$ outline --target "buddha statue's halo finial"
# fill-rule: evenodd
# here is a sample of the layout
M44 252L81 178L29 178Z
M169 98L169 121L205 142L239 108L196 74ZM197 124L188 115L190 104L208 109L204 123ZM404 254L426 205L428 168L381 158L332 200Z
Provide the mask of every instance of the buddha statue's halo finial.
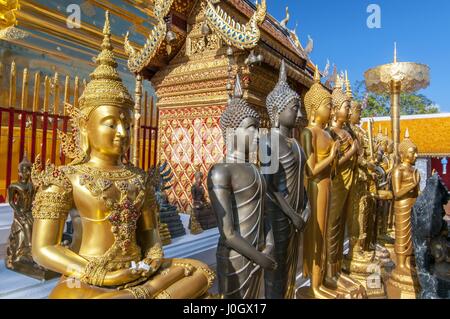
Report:
M343 77L338 74L336 77L336 81L335 86L332 93L333 107L335 110L341 107L344 102L349 101L350 103L350 98L342 91L343 85Z
M266 102L266 107L273 126L277 123L276 118L292 101L297 100L300 104L300 96L293 90L291 88L288 83L286 64L282 59L280 69L279 80L274 88L267 97Z
M111 29L109 16L109 12L106 10L105 19L105 24L103 30L103 40L101 46L101 51L95 60L97 67L90 75L91 80L87 85L79 100L79 108L85 117L89 117L90 113L96 108L102 105L110 105L129 110L133 110L134 103L131 96L123 83L117 70L118 65L114 58L113 47L111 43Z
M314 78L314 82L316 83L320 83L321 81L321 77L320 72L317 64L315 67Z
M243 91L241 81L239 74L237 74L236 77L235 82L235 86L233 96L233 98L242 98L243 96Z
M234 93L227 106L221 116L220 121L220 127L222 131L224 138L225 142L229 130L237 129L245 118L253 118L260 122L260 117L257 111L251 106L248 103L242 96L242 87L240 78L237 74L235 82L235 88Z
M410 148L416 148L417 150L417 147L412 141L410 138L410 134L409 129L408 127L405 132L404 138L402 142L399 145L399 150L402 155L403 152L403 154L407 152Z
M24 150L24 154L22 160L19 164L19 171L20 169L20 168L24 166L28 166L31 167L32 165L33 164L29 161L26 150Z
M312 112L317 110L321 104L325 99L331 100L331 95L327 89L321 84L321 77L318 66L316 64L315 68L314 79L314 83L305 95L304 102L308 118L309 119L311 118Z
M277 82L287 82L287 73L285 60L283 59L281 62L280 68L279 81Z
M353 94L350 81L349 80L348 73L346 69L345 74L345 79L346 93L347 97L351 99L353 98Z

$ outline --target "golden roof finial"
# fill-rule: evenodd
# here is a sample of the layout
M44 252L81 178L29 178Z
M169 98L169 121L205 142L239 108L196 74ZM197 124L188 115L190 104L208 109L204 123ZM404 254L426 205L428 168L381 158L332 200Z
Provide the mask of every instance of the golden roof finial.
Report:
M314 77L314 82L316 83L320 83L321 81L321 77L318 66L316 63Z
M286 16L280 23L280 24L283 28L287 28L287 25L290 19L289 7L287 5L286 7Z

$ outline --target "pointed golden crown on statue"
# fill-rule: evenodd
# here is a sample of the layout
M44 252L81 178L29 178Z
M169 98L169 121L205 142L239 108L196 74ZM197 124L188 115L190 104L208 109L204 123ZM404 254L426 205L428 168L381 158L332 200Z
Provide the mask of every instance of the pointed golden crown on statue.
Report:
M70 104L66 103L65 107L68 115L71 117L72 134L67 134L58 130L59 136L61 140L61 144L64 154L69 158L73 159L72 165L82 162L86 156L85 152L80 144L79 129L89 117L93 110L100 106L105 105L113 106L128 110L133 112L134 103L132 98L122 81L117 70L117 64L114 57L113 48L111 41L111 32L109 16L109 12L106 10L103 32L104 37L101 46L101 51L96 59L97 68L90 74L91 80L87 85L83 93L79 99L79 107L77 108Z
M101 51L96 60L97 68L90 74L91 80L87 85L79 100L80 109L83 114L88 117L91 112L97 107L103 105L111 105L132 110L134 106L133 100L126 87L124 86L117 70L117 64L114 58L113 47L111 43L111 31L108 11L106 11L106 18L103 33L104 37L101 46Z

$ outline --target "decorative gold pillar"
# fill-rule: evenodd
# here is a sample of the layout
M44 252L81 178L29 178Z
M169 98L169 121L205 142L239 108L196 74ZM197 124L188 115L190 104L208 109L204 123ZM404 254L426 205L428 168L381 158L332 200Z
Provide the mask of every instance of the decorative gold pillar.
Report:
M398 164L399 158L398 153L399 155L400 133L400 102L401 86L401 82L392 80L391 83L391 136L393 136L394 146L394 157L395 165Z

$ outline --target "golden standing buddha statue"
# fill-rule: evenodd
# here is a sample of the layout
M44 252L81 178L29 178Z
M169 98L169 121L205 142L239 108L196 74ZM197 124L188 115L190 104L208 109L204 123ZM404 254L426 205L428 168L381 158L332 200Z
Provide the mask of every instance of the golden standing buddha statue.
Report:
M389 139L387 135L383 134L382 129L380 124L379 131L377 136L378 152L380 153L381 159L380 165L383 169L385 173L385 177L387 182L385 186L384 185L384 190L392 192L391 178L392 170L394 166L393 149L393 141ZM381 204L381 220L379 226L378 240L381 245L388 248L393 248L394 240L389 234L393 223L389 222L391 218L392 214L392 201L386 201ZM391 224L391 227L388 225Z
M375 169L375 165L370 150L370 138L368 132L361 128L361 115L363 106L360 102L353 100L353 96L350 84L347 77L346 82L346 95L351 98L350 119L347 128L353 139L357 140L360 146L357 159L357 165L354 175L353 182L350 189L349 198L351 210L347 216L346 222L349 239L349 249L348 254L344 256L343 267L342 269L353 278L361 283L366 289L367 294L372 297L385 297L384 288L376 282L372 285L368 285L369 276L373 279L373 267L376 263L374 247L370 245L370 234L374 229L370 226L375 222L376 204L375 198L371 195L377 193L376 181L373 176ZM375 280L381 282L379 275Z
M43 171L39 157L33 167L33 180L38 188L33 207L34 222L32 245L33 258L42 266L62 274L62 278L51 293L49 298L132 298L141 299L158 298L195 298L205 296L214 278L214 274L201 262L184 259L165 259L158 231L155 197L156 178L130 164L123 164L123 158L130 144L130 128L132 121L133 101L119 76L110 41L109 15L107 11L101 54L96 58L97 67L91 75L91 79L79 101L80 109L69 108L74 122L78 124L79 130L70 137L62 134L64 149L74 160L69 166L57 167L49 164ZM78 210L82 225L82 236L79 251L75 252L60 245L64 223L71 208Z
M327 270L325 280L325 285L330 288L338 290L345 294L349 294L352 298L365 294L364 289L360 284L341 271L342 266L345 229L347 216L353 212L349 195L354 176L354 172L357 168L356 164L359 147L358 140L353 138L345 128L349 119L350 101L349 97L343 92L343 79L338 74L335 87L332 93L332 113L331 124L328 129L333 139L340 142L339 159L335 175L332 178L332 188L330 206L326 237L327 242Z
M412 237L411 231L411 214L412 208L419 194L420 176L419 171L414 166L418 152L417 147L409 138L409 131L406 130L405 137L399 146L400 159L401 163L394 168L392 174L392 183L394 198L395 228L395 242L394 249L396 257L396 265L387 283L387 294L390 299L402 298L409 298L414 299L419 291L419 286L417 274L415 268Z
M297 294L299 298L309 298L332 299L342 297L337 292L324 286L324 272L326 268L326 233L328 217L331 186L331 176L333 168L336 164L339 146L339 141L334 141L325 128L330 119L331 95L320 82L320 74L316 66L314 78L315 82L305 96L304 101L309 123L307 127L301 133L301 144L304 150L307 161L305 166L306 178L306 187L311 209L311 216L304 233L303 258L303 275L311 278L311 287L300 289Z

